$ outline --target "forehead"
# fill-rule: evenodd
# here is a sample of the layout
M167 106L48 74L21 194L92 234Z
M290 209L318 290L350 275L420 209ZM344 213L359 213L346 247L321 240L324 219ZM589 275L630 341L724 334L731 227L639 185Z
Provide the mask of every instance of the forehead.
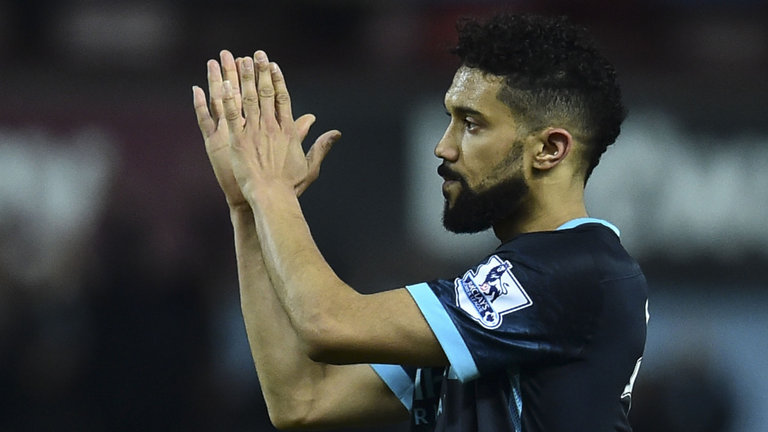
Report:
M486 73L476 68L471 68L466 66L462 66L456 71L451 85L445 95L445 104L447 108L458 107L467 107L482 112L499 109L506 113L510 109L496 97L503 85L503 77Z

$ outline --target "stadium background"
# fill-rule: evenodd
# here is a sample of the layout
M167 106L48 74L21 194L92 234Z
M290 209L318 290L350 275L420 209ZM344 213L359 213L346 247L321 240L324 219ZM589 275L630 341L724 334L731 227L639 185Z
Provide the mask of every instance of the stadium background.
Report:
M507 8L523 12L568 14L593 30L618 68L630 114L622 135L591 179L587 197L592 215L612 220L624 230L624 243L644 264L651 286L651 323L643 369L636 385L632 419L637 432L693 431L760 432L768 425L766 310L768 303L768 169L768 82L768 5L758 0L595 1L294 1L81 1L0 0L0 417L1 431L270 430L239 314L230 226L226 209L207 164L191 106L191 84L205 85L205 61L226 47L243 56L264 48L285 70L297 113L314 112L319 119L310 137L335 127L345 134L327 160L320 179L302 199L317 242L341 277L365 293L457 272L479 252L494 246L488 235L471 241L440 232L438 162L430 154L445 124L441 102L456 63L445 51L453 39L456 17Z

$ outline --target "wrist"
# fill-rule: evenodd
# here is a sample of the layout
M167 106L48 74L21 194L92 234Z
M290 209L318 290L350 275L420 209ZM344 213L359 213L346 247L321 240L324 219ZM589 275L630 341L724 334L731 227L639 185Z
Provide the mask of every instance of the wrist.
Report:
M245 215L252 214L252 209L248 201L242 201L235 203L227 202L230 214L234 215L236 214L241 215Z
M229 205L230 219L234 227L240 226L244 223L248 224L253 222L253 211L247 202L241 204L233 205Z
M298 202L295 191L293 187L284 183L278 182L271 182L262 184L254 188L246 193L246 198L249 205L249 209L256 212L266 206L268 207L278 203L283 203Z

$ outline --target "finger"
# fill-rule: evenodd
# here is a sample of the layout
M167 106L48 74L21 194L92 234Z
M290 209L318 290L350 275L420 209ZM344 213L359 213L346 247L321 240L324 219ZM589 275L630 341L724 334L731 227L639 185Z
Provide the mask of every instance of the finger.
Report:
M316 120L315 116L311 114L305 114L297 119L295 122L296 131L299 138L299 141L303 141L306 137L311 127Z
M249 57L238 60L238 69L241 82L241 98L246 120L249 122L258 122L260 112L259 103L259 99L256 88L254 66L253 60Z
M238 57L235 59L236 69L238 73L237 79L239 80L240 87L242 90L242 79L240 76L240 71L242 67L242 63L244 59L242 57Z
M293 121L291 103L284 76L279 66L275 63L271 63L270 66L271 77L275 91L275 105L277 114L277 118L281 126L291 125Z
M224 80L222 85L223 89L223 102L225 117L231 134L238 134L242 128L242 118L240 110L237 106L235 98L235 94L232 83L228 80Z
M220 54L221 62L221 66L223 74L223 80L229 80L232 86L234 94L234 99L237 109L241 109L241 98L239 86L239 80L237 70L237 66L234 58L230 51L226 50L222 50Z
M194 108L199 127L204 137L210 136L216 130L216 125L209 112L204 92L199 86L193 86L193 100Z
M274 98L275 92L271 76L269 61L264 51L259 50L254 53L254 59L256 66L258 77L258 82L257 86L260 110L261 110L261 121L265 126L276 125Z
M223 107L221 102L222 96L222 79L221 70L219 64L216 60L209 60L207 63L207 73L210 101L210 113L215 124L218 123L219 119L223 118Z

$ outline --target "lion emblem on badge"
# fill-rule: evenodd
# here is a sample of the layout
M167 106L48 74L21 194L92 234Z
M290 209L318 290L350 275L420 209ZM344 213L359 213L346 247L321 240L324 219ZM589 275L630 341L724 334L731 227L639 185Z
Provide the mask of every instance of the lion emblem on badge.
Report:
M501 279L505 271L511 268L511 264L505 262L491 269L485 278L484 282L478 287L486 296L490 296L490 301L493 302L500 296L508 293L508 289L504 284Z

